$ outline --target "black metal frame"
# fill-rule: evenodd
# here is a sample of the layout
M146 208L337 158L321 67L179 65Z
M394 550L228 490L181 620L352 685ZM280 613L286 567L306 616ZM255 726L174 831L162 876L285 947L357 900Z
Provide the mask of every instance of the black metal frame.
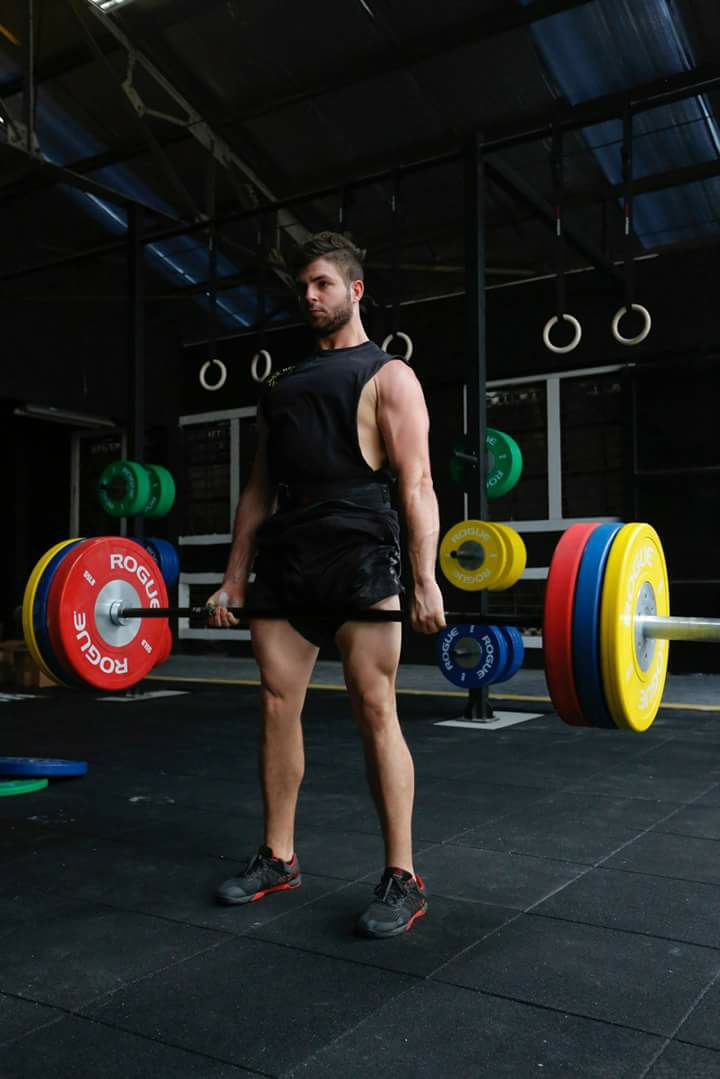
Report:
M641 85L619 94L608 95L562 110L554 110L551 120L546 116L530 118L503 132L489 133L484 142L484 155L551 137L555 128L567 132L652 109L713 89L720 89L720 64L712 64L663 80ZM339 179L332 185L300 193L282 200L266 201L249 210L235 210L214 215L212 223L217 227L254 218L260 213L288 209L324 198L337 198L339 190L346 200L355 189L420 172L426 169L462 161L464 150L454 150L429 156L404 165L378 170L350 179ZM495 160L488 166L495 181L538 212L549 227L555 225L552 209L527 183L505 164ZM122 250L125 242L121 240L0 275L0 280L7 281ZM720 164L711 162L643 179L643 189L666 186L675 178L682 184L720 173ZM565 238L617 283L619 273L603 252L577 234L570 232ZM204 231L211 223L206 217L201 220L147 232L143 240L144 245ZM66 182L75 186L96 185L71 169L59 168L42 163L56 182ZM100 195L130 205L136 201L123 194L104 189ZM571 194L567 205L573 205Z
M465 331L468 435L470 450L476 457L477 465L473 472L475 482L468 491L468 511L471 519L488 520L488 505L486 482L484 434L486 428L486 398L487 364L485 272L486 265L485 209L486 205L486 170L483 139L477 134L466 146L464 162L465 279ZM493 718L487 687L469 689L469 698L463 714L465 718L487 722ZM488 611L487 591L480 592L480 614L484 618Z
M145 329L144 306L144 261L143 236L144 216L142 208L134 206L129 209L127 246L128 274L128 392L129 398L128 421L128 455L131 460L143 462L145 450ZM144 518L139 514L129 522L134 535L142 538L144 531Z
M24 0L24 13L25 29L22 46L23 58L23 111L25 130L25 149L28 154L34 154L35 105L36 91L35 62L35 35L34 0Z

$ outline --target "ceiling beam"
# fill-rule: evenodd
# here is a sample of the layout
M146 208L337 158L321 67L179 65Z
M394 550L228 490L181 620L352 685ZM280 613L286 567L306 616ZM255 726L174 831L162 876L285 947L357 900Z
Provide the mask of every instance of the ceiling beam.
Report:
M554 122L565 131L577 130L621 117L628 105L636 112L681 100L694 95L720 89L720 63L702 65L691 71L637 85L619 93L600 96L574 106L554 105L541 111L514 117L498 125L490 125L485 131L486 153L550 137ZM103 153L76 161L69 166L75 173L82 174L137 158L147 153L146 142L138 140L128 140ZM310 190L331 185L341 186L359 175L386 171L370 162L354 163L352 177L344 174L322 179L306 178L304 184ZM425 160L437 156L439 165L444 157L450 162L456 155L456 140L450 145L449 139L443 146L426 147L410 152L415 157L421 155ZM211 122L215 131L227 133L257 115L251 111L240 111L230 120ZM164 149L190 139L189 132L182 130L158 141ZM7 196L12 197L23 192L8 187ZM266 108L276 107L271 103Z
M639 196L720 177L720 157L705 162L644 176L633 180L633 198ZM589 187L569 193L563 201L566 208L571 209L589 207L605 201L621 200L625 188L622 183Z
M20 178L15 180L14 186L19 188L37 186L52 188L61 185L67 185L109 202L126 208L131 204L139 205L155 218L178 220L171 215L128 196L90 178L76 173L71 169L55 165L43 158L28 153L25 149L0 142L0 171L7 166L16 177L20 173Z
M398 72L510 32L523 29L537 22L561 13L584 6L594 0L531 0L526 5L510 4L503 0L494 8L454 26L408 39L400 36L382 52L375 51L369 56L354 64L346 62L340 71L313 85L297 90L286 90L269 98L266 93L254 101L237 102L235 108L240 123L276 112L281 109L371 81L388 74Z
M39 56L36 71L36 79L38 84L68 75L73 71L88 64L89 60L86 48L78 43L42 60ZM173 0L173 4L164 12L153 10L152 15L147 15L143 21L151 25L155 32L168 29L199 13L197 0ZM121 10L108 17L118 24L135 25L140 14L130 6L125 10ZM11 97L22 91L22 77L3 83L0 87L0 99ZM106 57L120 49L113 35L103 32L100 37L99 44ZM228 0L203 0L203 15L209 8L226 6ZM21 39L12 35L7 37L17 48L22 45ZM4 29L0 24L0 35ZM10 35L7 30L4 36Z
M417 63L529 25L565 11L584 6L594 0L532 0L526 5L509 4L502 0L496 7L457 26L408 40L404 45L402 56L393 48L382 60L382 70L378 71L379 58L375 54L354 68L343 65L333 78L297 93L287 90L262 106L258 100L259 115L297 101L314 97L403 68L409 63ZM38 65L37 74L38 83L67 75L87 62L87 54L82 47L72 47ZM174 13L161 22L161 16L154 13L147 23L154 33L184 21ZM136 31L146 22L129 10L123 14L109 16L118 27L125 21ZM12 96L22 91L22 77L0 85L0 99ZM118 45L106 32L100 44L106 56L117 50ZM184 10L188 18L193 12L193 6L185 3ZM212 0L212 6L219 6L222 0Z

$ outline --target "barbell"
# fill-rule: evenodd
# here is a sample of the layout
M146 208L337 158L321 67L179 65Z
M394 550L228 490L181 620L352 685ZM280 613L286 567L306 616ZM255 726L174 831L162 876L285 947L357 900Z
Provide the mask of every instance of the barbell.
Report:
M669 617L669 585L662 546L656 532L647 524L609 525L581 524L571 526L562 536L551 560L542 623L546 675L553 706L567 724L644 731L652 724L660 705L666 675L669 640L720 642L720 619ZM169 617L207 618L211 611L207 606L169 607L165 583L149 553L137 543L122 537L63 541L41 557L27 584L23 605L23 628L29 649L41 668L56 682L120 690L140 682L169 651ZM238 619L309 617L327 621L406 622L405 612L389 610L276 610L243 607L230 609ZM478 612L446 611L447 625L466 626L487 624L488 617ZM502 626L530 628L533 619L513 616L491 620Z

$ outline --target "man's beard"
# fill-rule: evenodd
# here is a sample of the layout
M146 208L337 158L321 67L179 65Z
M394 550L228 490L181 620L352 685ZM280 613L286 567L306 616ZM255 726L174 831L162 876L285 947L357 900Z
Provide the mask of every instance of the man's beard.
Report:
M315 334L321 338L327 337L341 329L348 324L352 317L353 310L353 306L348 293L348 297L347 301L338 305L327 314L324 321L315 321L308 318Z

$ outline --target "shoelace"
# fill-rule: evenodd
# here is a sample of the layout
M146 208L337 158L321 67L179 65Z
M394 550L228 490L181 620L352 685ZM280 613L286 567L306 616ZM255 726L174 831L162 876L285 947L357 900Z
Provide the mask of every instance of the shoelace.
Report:
M378 899L389 906L395 906L407 897L410 882L406 882L394 875L390 875L386 879L381 881L375 889L375 894Z
M253 876L258 876L266 865L270 866L272 859L259 851L252 856L245 870L244 876L250 877Z

